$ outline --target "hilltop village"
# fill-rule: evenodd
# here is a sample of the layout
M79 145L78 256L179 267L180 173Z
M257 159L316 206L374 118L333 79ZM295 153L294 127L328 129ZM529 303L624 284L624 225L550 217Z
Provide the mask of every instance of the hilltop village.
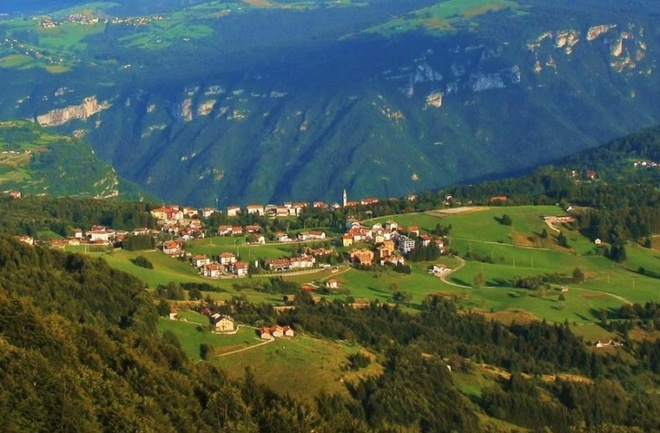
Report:
M421 233L418 226L403 227L394 221L371 224L360 223L358 210L369 214L369 207L380 203L378 198L368 198L350 202L344 190L342 203L329 204L324 202L286 202L281 205L250 204L244 207L230 205L224 210L207 207L201 209L176 205L166 205L151 209L153 228L139 227L129 230L118 230L96 225L85 230L76 227L68 238L50 240L50 246L63 249L69 246L96 248L122 247L128 249L158 248L165 254L188 262L204 277L212 279L229 278L241 278L256 274L276 274L281 275L325 269L346 262L358 267L387 266L404 269L408 258L415 250L423 250L425 259L435 259L447 253L445 233L441 231L434 235ZM258 256L249 261L237 253L226 251L214 256L186 252L186 242L215 236L234 239L234 245L257 246L271 244L290 244L293 255L261 260ZM313 212L329 214L336 211L343 212L348 216L339 227L307 226L302 229L287 229L305 213ZM31 245L35 242L32 237L23 236L19 239ZM20 192L12 191L12 197L20 200ZM414 194L404 198L411 202L417 200ZM429 270L446 268L437 266Z

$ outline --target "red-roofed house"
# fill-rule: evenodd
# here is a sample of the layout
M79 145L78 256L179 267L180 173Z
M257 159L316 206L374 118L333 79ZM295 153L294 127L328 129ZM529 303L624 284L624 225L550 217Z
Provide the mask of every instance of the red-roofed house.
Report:
M219 264L215 263L211 263L203 266L202 265L201 272L205 277L214 278L219 278L221 274L221 267Z
M224 252L219 255L218 258L219 263L226 266L226 265L230 265L237 262L237 258L233 253L229 252Z
M174 241L167 241L163 243L163 252L168 255L177 255L181 253L182 251L182 246L180 242Z

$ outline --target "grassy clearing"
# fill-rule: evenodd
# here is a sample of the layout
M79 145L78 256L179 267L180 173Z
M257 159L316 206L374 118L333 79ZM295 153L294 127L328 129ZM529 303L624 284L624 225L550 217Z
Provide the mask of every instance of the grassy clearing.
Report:
M177 337L183 349L190 358L200 360L200 344L207 344L211 346L219 352L235 350L251 346L260 342L252 328L246 327L240 327L236 335L221 335L212 333L204 326L194 323L170 320L165 318L160 318L158 325L158 329L161 334L168 330L173 332ZM203 316L202 317L208 324L208 320Z
M214 359L213 362L221 367L233 378L242 378L247 367L259 373L258 379L275 391L289 393L311 399L323 388L330 393L338 392L348 397L345 385L341 380L350 381L367 374L378 374L382 368L374 363L367 368L356 372L344 372L343 368L347 363L347 355L361 351L360 347L341 342L331 342L303 336L290 339L277 339L272 343L247 351Z

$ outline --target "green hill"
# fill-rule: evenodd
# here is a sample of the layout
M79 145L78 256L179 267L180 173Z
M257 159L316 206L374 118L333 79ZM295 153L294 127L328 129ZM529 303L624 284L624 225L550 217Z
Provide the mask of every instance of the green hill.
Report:
M59 196L85 196L99 198L119 197L132 198L137 197L139 189L130 183L123 180L117 175L110 165L99 160L88 142L48 131L33 123L24 121L8 121L0 123L0 190L17 190L25 194Z

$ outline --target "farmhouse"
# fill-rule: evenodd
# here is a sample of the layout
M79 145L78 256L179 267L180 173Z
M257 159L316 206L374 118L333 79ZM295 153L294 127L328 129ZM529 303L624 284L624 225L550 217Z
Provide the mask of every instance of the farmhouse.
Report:
M452 270L449 268L444 264L440 263L440 264L433 265L429 270L429 274L430 273L436 276L440 276Z
M334 279L330 279L325 282L325 287L328 289L336 289L339 287L338 284L337 280Z
M91 242L98 242L109 243L111 239L115 237L115 230L109 230L104 227L94 226L91 230L87 231L87 236Z
M212 315L212 320L214 320L214 324L215 326L213 331L214 333L229 334L235 333L237 330L237 326L234 320L230 316L224 315L217 315L220 317L214 318L216 315Z

